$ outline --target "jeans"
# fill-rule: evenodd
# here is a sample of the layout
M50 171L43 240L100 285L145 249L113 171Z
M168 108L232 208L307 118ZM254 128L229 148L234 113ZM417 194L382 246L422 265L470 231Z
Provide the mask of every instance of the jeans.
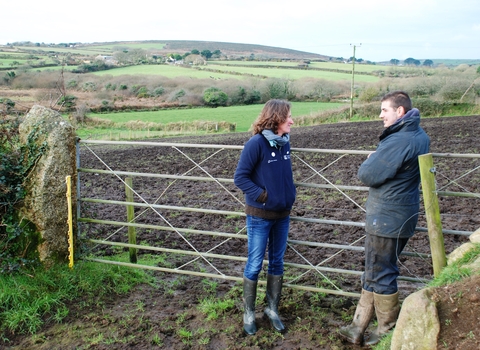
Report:
M361 278L362 284L362 288L370 292L388 295L398 292L397 281L399 274L399 270L397 264L397 260L407 243L409 238L387 238L369 234L367 233L365 240L365 270Z
M247 215L248 257L244 272L244 276L253 281L257 281L260 274L268 243L268 274L275 275L283 275L284 269L283 257L286 250L286 245L288 236L290 217L288 216L284 218L276 220L271 220L260 218L255 216Z

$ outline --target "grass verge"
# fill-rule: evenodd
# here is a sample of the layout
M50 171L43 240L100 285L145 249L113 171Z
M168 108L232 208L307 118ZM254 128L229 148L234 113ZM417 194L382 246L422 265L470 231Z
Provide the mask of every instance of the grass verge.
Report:
M86 307L96 305L105 297L113 293L118 294L128 293L134 286L140 283L148 283L152 281L152 277L143 270L86 262L80 262L71 269L66 265L56 265L51 268L0 276L0 343L8 340L8 334L34 334L41 328L45 321L52 320L60 323L68 314L67 302L74 300Z

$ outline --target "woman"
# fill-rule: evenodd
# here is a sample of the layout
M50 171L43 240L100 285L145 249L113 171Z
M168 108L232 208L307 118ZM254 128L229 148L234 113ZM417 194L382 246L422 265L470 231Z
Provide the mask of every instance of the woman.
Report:
M245 332L250 335L255 334L257 330L255 322L255 303L258 278L268 244L267 306L263 314L269 319L272 326L278 331L283 332L284 328L278 314L278 306L281 294L284 268L283 259L286 248L290 219L290 211L295 200L296 190L294 185L290 154L289 134L293 121L291 115L291 105L288 101L273 99L266 103L260 115L253 125L253 135L246 143L240 157L234 177L234 183L244 193L246 205L245 210L247 216L248 256L243 278L244 313L243 319Z

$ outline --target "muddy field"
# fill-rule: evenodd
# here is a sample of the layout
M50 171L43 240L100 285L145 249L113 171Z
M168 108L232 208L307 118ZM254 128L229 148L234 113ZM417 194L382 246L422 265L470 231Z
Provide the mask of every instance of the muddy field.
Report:
M242 276L246 247L243 212L243 195L231 182L240 151L227 146L242 146L251 137L248 133L154 140L160 142L187 143L195 147L181 145L147 146L81 144L81 168L123 171L118 177L98 171L81 173L81 198L125 201L124 178L133 175L126 172L164 174L156 177L133 176L134 201L143 205L135 208L136 222L147 226L137 229L137 244L170 250L139 250L138 263L148 254L158 260L154 266L166 269L177 269L187 274L155 271L161 278L158 286L145 286L127 296L113 297L97 310L81 310L72 305L68 324L48 324L38 337L15 338L11 349L148 349L157 347L183 349L353 349L357 347L344 344L336 334L336 330L350 321L357 299L351 294L360 292L359 276L363 267L363 235L364 205L367 194L355 174L367 154L347 154L338 150L374 151L383 127L381 122L359 122L296 128L291 132L292 159L298 194L292 214L290 241L285 258L286 267L284 291L280 311L287 329L283 335L275 334L262 318L264 289L261 285L257 314L258 334L248 338L242 334L241 288L238 281ZM480 116L423 119L422 125L431 138L431 153L479 154L480 140L478 129ZM417 232L405 249L409 254L400 256L401 279L399 283L402 299L432 278L433 272L423 206ZM477 199L443 196L439 198L443 229L449 231L445 236L446 253L468 240L466 234L480 228L480 207ZM442 191L480 193L480 158L435 157L437 188ZM126 206L88 201L81 204L81 218L126 222ZM81 223L81 237L128 243L127 229L120 225ZM478 348L480 331L460 328L478 324L478 319L465 316L455 324L457 332L440 337L446 345L462 340L463 349ZM235 298L236 303L222 312L217 319L208 319L199 307L204 298L219 300ZM113 256L123 248L85 243L84 252L98 257ZM188 254L177 254L177 250L210 253L203 260ZM202 144L225 145L225 148L215 147L205 148ZM309 149L336 150L328 152L313 152ZM323 293L311 292L312 287L321 288ZM464 336L473 330L473 341ZM93 341L98 333L103 335L101 340ZM201 273L209 276L195 276L190 273ZM471 303L478 312L479 303Z

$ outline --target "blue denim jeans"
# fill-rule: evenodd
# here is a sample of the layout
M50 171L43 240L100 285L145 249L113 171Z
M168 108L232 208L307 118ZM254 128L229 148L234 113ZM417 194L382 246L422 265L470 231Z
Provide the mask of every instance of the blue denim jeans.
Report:
M260 218L255 216L247 215L247 219L248 255L247 261L244 272L244 276L253 281L257 281L260 274L268 243L268 274L275 275L283 275L284 271L284 265L283 260L288 236L290 216L277 220L271 220Z
M399 275L399 270L397 264L397 260L410 238L389 238L372 235L367 233L365 240L365 270L361 278L362 284L362 288L368 291L388 295L398 292L397 279Z

